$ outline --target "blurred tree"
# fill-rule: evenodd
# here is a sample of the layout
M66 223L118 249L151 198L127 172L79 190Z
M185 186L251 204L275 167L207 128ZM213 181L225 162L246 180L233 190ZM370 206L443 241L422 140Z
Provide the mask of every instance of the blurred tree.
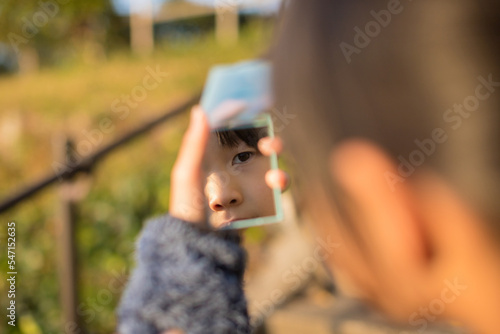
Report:
M119 41L119 32L123 25L122 21L113 11L110 1L96 0L79 1L67 0L25 0L21 1L13 0L4 0L0 6L0 41L5 41L17 54L21 61L23 52L30 53L36 52L38 58L43 62L57 63L63 57L80 55L86 60L93 60L101 58L105 55L104 45L114 41ZM20 64L21 70L23 66L22 60Z

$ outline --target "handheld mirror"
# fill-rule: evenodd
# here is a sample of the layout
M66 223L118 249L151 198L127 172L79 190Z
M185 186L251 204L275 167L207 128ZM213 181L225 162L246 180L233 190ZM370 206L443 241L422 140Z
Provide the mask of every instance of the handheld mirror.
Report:
M212 129L203 164L206 181L204 189L206 198L208 219L212 227L219 229L239 229L282 221L281 192L280 188L270 189L265 182L265 175L268 170L278 168L276 153L269 157L262 155L256 145L261 138L274 136L271 116L265 112L270 108L270 65L262 61L248 61L232 65L216 66L210 71L200 104L206 113Z

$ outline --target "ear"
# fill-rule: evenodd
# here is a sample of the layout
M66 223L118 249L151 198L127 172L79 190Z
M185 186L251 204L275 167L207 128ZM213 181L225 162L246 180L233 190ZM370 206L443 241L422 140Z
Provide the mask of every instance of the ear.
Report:
M361 237L362 247L358 247L369 261L358 261L347 268L352 269L357 264L366 267L364 271L373 273L372 282L371 301L395 319L415 325L425 323L432 305L446 305L431 315L433 319L439 318L451 320L460 319L472 327L492 329L494 325L487 322L499 319L495 313L500 307L500 303L493 291L497 291L500 278L500 269L498 265L498 246L482 218L467 201L460 197L458 192L440 176L423 168L417 170L411 179L403 179L395 186L385 176L389 174L398 175L396 163L378 145L362 140L348 140L331 152L331 174L353 203L348 207L352 224ZM355 262L350 249L345 249L343 256ZM451 291L456 294L454 301L447 300ZM477 309L471 305L489 305ZM350 276L355 276L357 271L351 269ZM343 229L343 233L349 233L349 229Z
M348 223L353 224L360 237L363 244L362 248L367 258L368 271L373 273L378 289L378 297L377 304L397 318L407 319L408 313L418 301L422 294L418 287L424 286L425 268L428 260L429 242L417 208L415 195L408 180L401 179L396 187L386 175L398 175L396 164L381 148L370 142L362 140L348 140L331 152L331 175L347 195L352 203L350 216L353 220ZM409 303L406 308L402 304L403 300Z
M360 140L351 140L340 145L332 154L332 175L354 202L364 219L359 227L361 234L365 236L365 242L377 252L380 261L379 265L392 267L400 265L404 267L406 263L420 261L426 256L426 244L415 206L414 198L409 185L403 180L395 186L387 177L387 175L398 175L397 167L390 157L379 147L369 142Z

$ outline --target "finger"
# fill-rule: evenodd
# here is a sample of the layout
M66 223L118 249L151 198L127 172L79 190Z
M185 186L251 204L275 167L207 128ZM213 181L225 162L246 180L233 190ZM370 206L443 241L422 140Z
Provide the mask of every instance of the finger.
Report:
M258 147L260 152L264 155L268 156L274 153L278 154L282 152L283 148L283 143L281 139L276 137L265 137L261 139L260 139L258 143Z
M287 174L281 170L271 170L266 173L265 177L266 183L269 187L274 188L278 188L282 190L280 191L284 191L288 186L289 182L289 178Z
M171 193L169 210L172 216L186 221L197 223L201 223L205 221L204 206L205 202L202 187L201 167L203 162L204 154L210 133L209 127L203 111L200 107L194 107L191 114L191 120L188 128L184 136L178 156L171 175Z
M203 160L204 154L210 133L210 129L205 115L201 107L196 106L192 109L190 122L189 126L184 136L176 163L176 167L185 172L188 171L194 171L198 172Z

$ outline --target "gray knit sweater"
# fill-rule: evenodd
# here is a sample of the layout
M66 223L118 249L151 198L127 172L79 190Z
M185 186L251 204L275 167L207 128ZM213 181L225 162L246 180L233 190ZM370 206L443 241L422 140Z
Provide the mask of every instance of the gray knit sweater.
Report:
M139 238L137 248L137 265L122 297L118 312L118 334L157 334L169 329L179 328L187 334L214 333L250 333L250 327L247 306L242 287L242 280L246 259L246 254L239 244L239 238L233 234L221 234L202 229L196 226L165 215L148 222Z

